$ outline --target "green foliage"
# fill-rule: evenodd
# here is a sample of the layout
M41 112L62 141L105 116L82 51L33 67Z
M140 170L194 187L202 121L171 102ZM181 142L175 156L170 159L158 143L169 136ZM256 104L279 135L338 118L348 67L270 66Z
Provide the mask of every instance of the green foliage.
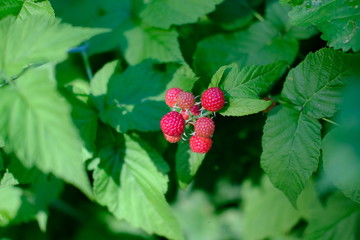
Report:
M81 156L79 151L82 144L76 131L69 117L69 106L63 101L55 90L52 67L48 65L34 69L28 70L24 75L17 79L15 84L2 89L0 89L0 92L4 100L0 104L1 112L6 113L5 117L1 118L0 123L0 135L8 142L6 149L15 153L24 166L29 168L35 166L45 172L50 172L60 177L82 189L88 196L92 195L89 183L81 162Z
M42 15L32 15L23 19L16 19L13 17L8 17L0 21L0 34L3 40L0 43L0 50L2 54L0 58L0 77L4 78L9 78L18 75L26 66L41 64L48 62L57 62L66 59L66 51L87 39L97 34L104 32L104 30L100 29L75 28L67 24L60 23L58 19Z
M248 183L244 185L243 191L244 197L244 239L261 239L278 236L287 232L296 224L300 217L299 213L295 210L286 198L280 191L273 187L267 178L263 178L260 187L257 188L252 186Z
M112 213L119 219L125 219L135 226L142 228L149 233L155 232L160 235L168 236L173 239L183 239L177 221L171 212L169 207L163 195L166 192L168 179L158 168L162 170L168 170L166 164L157 153L152 150L139 140L135 140L131 137L126 135L124 137L123 147L119 149L114 149L111 145L105 148L98 154L101 159L98 167L94 172L94 191L98 202L107 206ZM127 210L132 208L132 212Z
M357 101L360 88L359 82L358 82L349 86L345 95L345 101L343 105L343 109L338 118L340 126L327 134L323 140L323 159L326 172L337 187L348 197L354 201L360 204L360 179L358 174L360 167L360 153L358 148L360 127L360 113L358 101Z
M278 62L271 64L262 66L254 65L240 69L235 65L227 67L227 70L231 68L222 81L216 79L221 79L225 68L220 68L218 72L214 74L214 78L210 86L214 86L216 82L220 82L219 87L225 91L225 94L228 98L229 102L226 108L220 111L221 114L225 116L241 116L256 113L264 110L271 105L271 101L267 101L259 99L262 96L274 85L275 81L279 79L286 65L284 62Z
M303 26L315 25L323 33L322 38L327 41L330 47L334 47L336 49L341 49L344 51L351 49L354 51L360 51L360 33L358 26L360 23L360 13L359 8L360 4L359 0L350 1L346 0L334 0L318 1L306 0L301 5L294 8L289 14L290 15L292 24Z
M171 239L177 240L300 239L359 239L360 185L359 121L358 100L360 71L359 44L359 0L280 0L121 0L0 0L0 159L0 237L6 239L127 239L148 240ZM172 110L180 111L177 106L168 109L164 100L166 90L175 87L194 93L198 102L205 89L218 86L225 94L225 105L216 115L201 108L201 114L213 118L216 125L211 152L200 154L192 152L187 141L193 133L192 118L179 144L168 144L160 130L159 121L163 115Z
M156 27L168 29L172 25L178 25L196 22L199 18L206 14L215 10L215 5L220 3L224 0L154 0L149 3L140 14L141 17L145 23L151 26Z

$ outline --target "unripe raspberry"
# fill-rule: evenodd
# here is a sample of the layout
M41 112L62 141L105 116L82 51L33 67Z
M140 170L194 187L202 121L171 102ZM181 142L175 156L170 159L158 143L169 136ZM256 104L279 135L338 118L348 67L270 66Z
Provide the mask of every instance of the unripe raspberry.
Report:
M181 135L179 136L170 136L166 134L164 134L165 139L169 142L171 143L175 143L180 141L181 139Z
M212 143L212 139L210 138L206 138L198 136L195 135L190 138L190 148L193 152L198 153L202 153L202 154L206 153L211 149Z
M163 117L160 122L160 127L164 134L171 136L179 136L183 133L185 126L185 121L180 113L179 113L175 111L172 111L163 116Z
M166 104L170 107L172 107L176 104L178 96L181 92L183 92L184 91L179 88L172 88L168 90L167 91L165 96L165 100Z
M194 105L190 110L190 111L194 116L198 116L200 113L200 106L198 105Z
M214 112L218 111L223 108L224 104L225 104L225 100L223 91L220 88L216 87L212 87L203 92L201 99L201 104L206 110Z
M177 99L177 105L182 109L189 109L193 107L195 103L195 99L193 94L189 92L180 92Z
M215 128L215 124L213 120L211 118L207 117L200 117L200 118L196 120L194 127L195 134L196 136L205 137L205 138L210 137L213 135Z

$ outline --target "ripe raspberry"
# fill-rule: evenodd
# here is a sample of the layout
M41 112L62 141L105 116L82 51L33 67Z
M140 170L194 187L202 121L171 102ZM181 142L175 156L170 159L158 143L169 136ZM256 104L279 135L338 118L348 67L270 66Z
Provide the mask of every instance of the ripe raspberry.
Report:
M207 138L201 137L195 135L190 138L190 148L193 152L197 153L201 153L203 154L208 152L211 148L212 144L212 140L211 138Z
M177 99L177 104L180 108L185 109L189 109L193 107L195 103L195 99L193 94L189 92L180 92Z
M165 139L169 142L171 143L175 143L180 141L181 139L181 135L179 136L170 136L166 134L164 134Z
M198 116L200 113L200 106L198 105L194 105L191 109L190 107L190 111L194 116Z
M204 108L209 111L215 112L218 111L223 108L225 102L224 95L223 91L220 88L216 87L212 87L203 92L201 99L201 103Z
M213 120L211 118L207 117L201 117L195 122L194 129L196 136L205 137L203 138L211 137L213 134L215 129L215 125Z
M160 122L160 127L164 134L171 136L179 136L183 133L185 126L185 121L180 113L179 113L175 111L172 111L163 116L163 117Z
M168 90L167 91L165 96L165 100L166 104L170 107L172 107L176 104L178 95L182 92L184 91L179 88L172 88Z

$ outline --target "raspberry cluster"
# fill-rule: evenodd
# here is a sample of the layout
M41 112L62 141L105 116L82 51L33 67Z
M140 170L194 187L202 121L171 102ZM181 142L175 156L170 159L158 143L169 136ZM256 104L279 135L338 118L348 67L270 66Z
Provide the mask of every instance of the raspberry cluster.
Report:
M160 122L160 126L166 140L171 143L176 143L183 139L184 140L187 135L185 132L190 128L191 134L189 141L190 145L190 149L194 152L203 154L208 152L211 148L212 144L212 140L211 138L215 129L215 124L212 118L215 116L214 112L218 111L224 107L225 100L223 91L217 87L213 87L203 91L200 102L196 102L195 96L190 92L186 92L179 88L172 88L166 91L165 102L173 110L163 116Z

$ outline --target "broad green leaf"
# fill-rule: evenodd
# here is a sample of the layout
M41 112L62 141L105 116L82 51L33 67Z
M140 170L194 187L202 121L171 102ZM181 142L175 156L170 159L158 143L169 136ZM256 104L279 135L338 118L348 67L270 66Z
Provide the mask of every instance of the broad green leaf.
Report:
M255 65L239 68L235 65L232 65L232 68L220 85L220 88L224 90L225 94L233 98L258 98L262 95L270 91L276 80L280 78L286 66L286 62L276 62L271 64L265 65Z
M303 113L286 107L281 106L272 110L269 115L264 127L264 134L262 140L263 151L261 157L261 166L268 175L274 186L283 191L295 207L297 198L307 184L311 176L317 168L319 160L321 143L321 125L316 119L309 117Z
M142 228L147 232L165 236L170 239L183 239L178 222L177 221L165 199L164 194L166 192L168 179L166 175L159 171L157 164L164 164L162 157L138 139L137 140L125 134L123 141L119 143L119 148L111 145L101 150L99 156L101 159L99 166L94 172L94 190L97 201L101 204L107 206L110 211L119 219L123 219L134 226Z
M220 68L218 72L214 76L212 81L216 83L219 79L224 78L221 82L219 87L223 90L228 97L228 102L219 113L225 116L243 116L259 112L264 110L271 105L271 101L267 101L259 99L261 95L263 95L270 90L275 81L279 79L285 69L286 63L284 62L278 62L263 66L257 65L248 66L240 69L235 64L224 68ZM222 76L223 71L231 69L225 77Z
M167 90L174 87L178 87L182 89L184 91L191 91L194 85L194 84L198 79L192 69L186 64L184 64L179 67L175 66L177 69L173 76L171 81L167 84L166 89ZM165 94L161 96L163 101Z
M340 240L344 239L355 240L356 238L356 232L358 229L358 219L360 215L360 209L359 205L347 199L341 194L337 193L330 196L324 209L321 208L314 212L310 219L307 227L305 231L304 240Z
M65 59L68 50L85 40L97 34L105 32L105 29L93 29L77 27L72 27L71 25L60 23L60 20L49 16L36 15L30 16L23 19L17 19L14 17L8 17L0 21L0 36L2 36L2 40L0 43L0 52L2 53L0 57L0 75L9 78L20 73L27 66L35 64L42 64L51 61L60 61Z
M118 131L121 132L125 132L132 129L136 129L142 131L154 131L159 130L160 127L159 122L161 118L169 109L164 102L163 97L160 101L156 96L163 96L170 81L172 77L173 71L169 72L164 72L151 62L148 61L141 64L129 68L121 74L114 74L111 78L108 86L107 105L104 111L101 112L101 118L104 122L108 123Z
M303 4L294 8L289 14L292 24L303 26L316 25L323 34L321 37L328 42L329 46L346 51L351 50L356 51L360 51L360 32L358 27L360 24L360 13L359 9L360 5L360 0L329 0L319 1L305 0Z
M148 3L140 15L143 21L150 26L168 29L172 25L179 25L191 23L195 22L201 17L206 14L215 10L215 6L224 0L154 0Z
M53 70L51 66L46 65L42 67L29 70L12 84L0 89L0 94L2 97L0 104L0 111L4 114L0 120L0 134L5 140L7 150L13 152L25 167L29 167L35 166L45 173L51 172L56 176L76 186L89 196L92 195L88 179L83 167L81 160L81 148L82 144L70 118L70 112L69 107L66 103L58 94L56 90Z
M279 0L280 3L284 5L286 4L290 4L290 5L294 6L302 4L305 0Z
M281 95L283 99L295 105L305 114L315 118L330 117L334 115L334 113L338 111L341 98L341 90L353 75L355 71L360 68L359 57L353 55L349 55L330 49L325 48L313 53L309 53L303 62L289 72Z
M266 239L270 237L274 237L289 232L292 227L297 223L300 218L299 213L294 208L283 194L283 193L274 187L272 185L267 177L264 176L259 187L252 186L249 182L245 183L243 187L244 205L244 239Z
M181 53L179 44L177 39L178 33L174 30L166 30L154 28L149 28L140 26L136 26L129 30L124 33L127 41L126 46L123 46L125 58L129 64L134 65L139 63L146 59L153 59L157 60L161 62L183 62L183 58Z
M230 98L228 103L219 113L224 116L243 116L252 114L257 113L264 110L268 108L272 103L271 101L261 100L262 99L244 98L236 98L232 99Z
M195 153L191 151L188 143L179 143L178 146L176 153L176 172L179 186L183 189L187 187L188 185L192 180L205 157L205 154L203 154Z
M255 64L260 65L269 64L279 60L286 61L289 65L294 61L298 51L299 45L298 41L294 37L289 37L267 21L253 23L247 30L245 30L236 32L232 34L222 34L209 37L200 42L197 47L194 57L194 63L196 71L200 76L204 76L210 78L221 66L233 63L237 63L241 67Z
M360 178L359 174L360 168L360 150L359 146L360 140L360 107L358 99L359 95L360 87L359 81L355 84L350 84L345 93L345 101L339 117L338 116L340 126L327 134L323 140L323 162L326 173L333 182L344 194L355 202L360 203Z
M105 108L106 100L106 95L107 91L108 83L112 75L119 66L119 61L115 60L104 65L94 76L90 83L91 89L91 96L98 110L101 111Z

